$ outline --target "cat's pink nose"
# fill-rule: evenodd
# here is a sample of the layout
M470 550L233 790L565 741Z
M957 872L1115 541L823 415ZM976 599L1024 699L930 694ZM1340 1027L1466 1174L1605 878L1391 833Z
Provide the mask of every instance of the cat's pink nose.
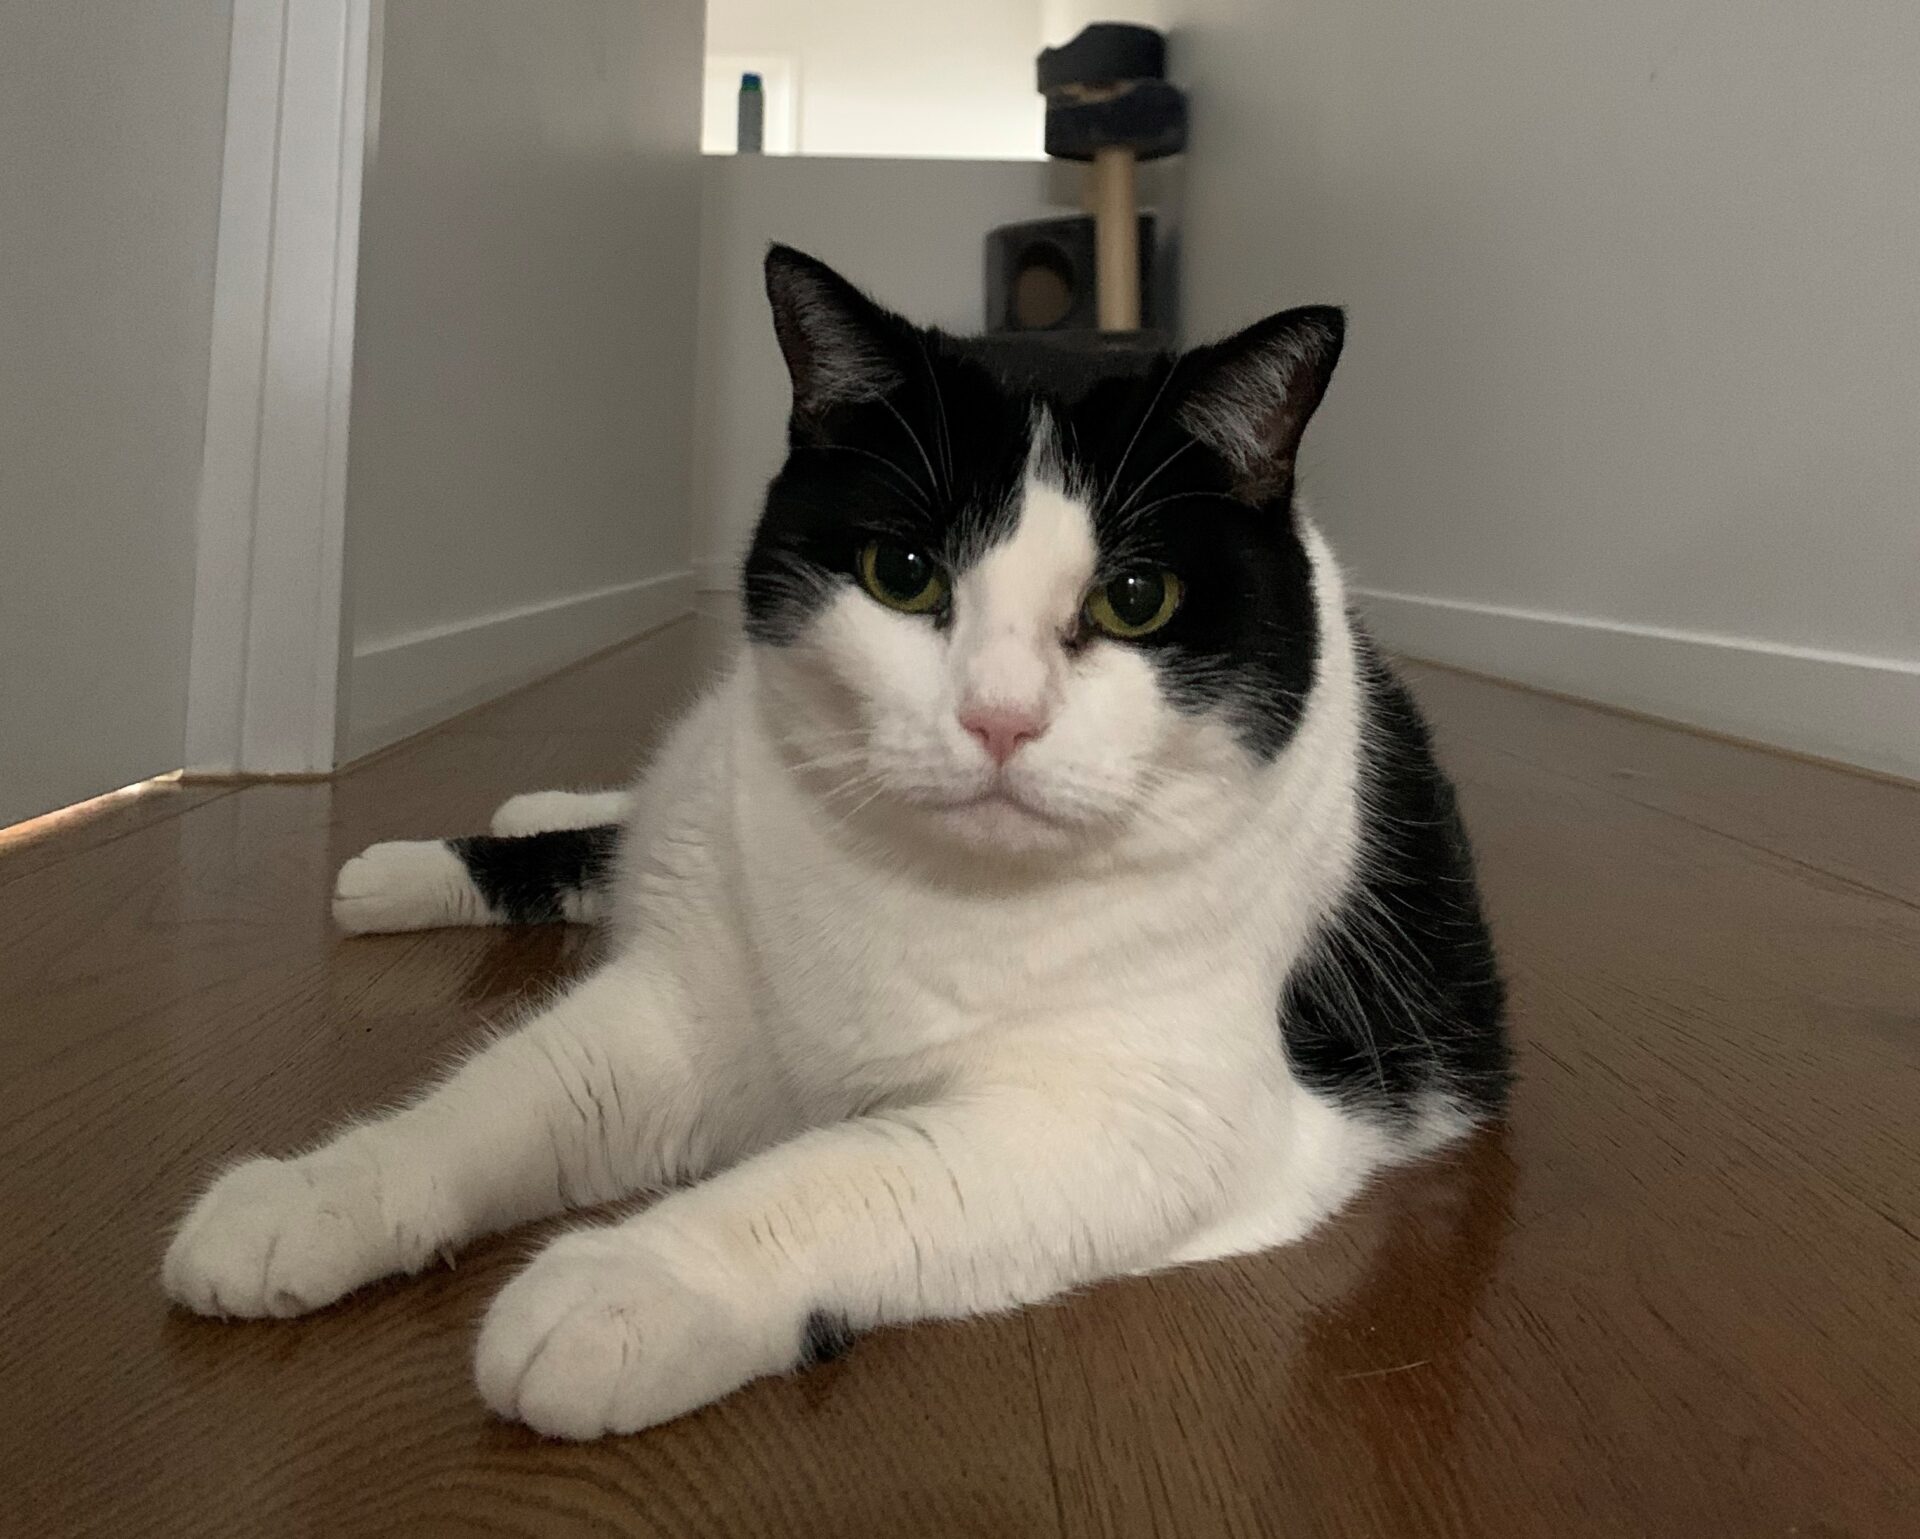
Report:
M1024 744L1042 735L1048 726L1047 720L1035 710L999 705L968 705L959 710L958 719L962 727L979 742L996 764L1004 766Z

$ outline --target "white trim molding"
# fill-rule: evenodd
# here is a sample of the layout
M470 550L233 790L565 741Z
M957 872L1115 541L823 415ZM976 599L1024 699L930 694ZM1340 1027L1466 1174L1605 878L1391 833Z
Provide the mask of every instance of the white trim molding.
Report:
M371 61L377 48L381 0L235 0L201 496L197 524L196 584L187 727L187 767L201 773L308 773L333 768L339 715L346 463L362 179L367 140Z
M1738 737L1920 780L1920 662L1785 645L1752 638L1664 628L1575 615L1360 588L1353 591L1381 641L1392 650Z
M342 761L361 756L602 649L657 628L694 611L696 574L689 569L409 633L361 647L353 654L350 696L343 739Z

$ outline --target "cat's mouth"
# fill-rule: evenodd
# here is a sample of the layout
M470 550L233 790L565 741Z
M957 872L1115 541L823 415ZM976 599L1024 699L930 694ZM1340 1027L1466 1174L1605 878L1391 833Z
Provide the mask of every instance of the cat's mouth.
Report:
M932 811L961 816L983 815L987 817L1014 816L1057 827L1065 825L1067 820L1025 796L1012 786L997 780L977 792L965 796L926 803Z

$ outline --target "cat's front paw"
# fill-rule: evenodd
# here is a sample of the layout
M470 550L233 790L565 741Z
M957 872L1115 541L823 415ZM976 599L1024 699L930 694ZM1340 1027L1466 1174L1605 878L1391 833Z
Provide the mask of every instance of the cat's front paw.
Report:
M254 1159L224 1173L190 1210L167 1251L162 1268L162 1286L172 1299L199 1314L244 1318L297 1315L326 1306L353 1289L406 1263L383 1211L377 1171L372 1166L344 1159L316 1156L296 1160Z
M742 1297L737 1287L704 1286L696 1268L673 1265L634 1236L618 1229L580 1232L558 1239L501 1292L485 1318L476 1347L475 1376L481 1395L495 1412L551 1436L578 1440L634 1431L671 1419L718 1398L755 1377L793 1367L797 1357L792 1327L769 1317L763 1302Z

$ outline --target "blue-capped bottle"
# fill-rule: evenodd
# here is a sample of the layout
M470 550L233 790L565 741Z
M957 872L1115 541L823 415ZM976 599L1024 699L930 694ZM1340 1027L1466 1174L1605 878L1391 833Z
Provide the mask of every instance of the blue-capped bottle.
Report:
M738 100L736 153L761 153L763 149L764 111L764 95L761 76L757 73L748 72L742 74Z

